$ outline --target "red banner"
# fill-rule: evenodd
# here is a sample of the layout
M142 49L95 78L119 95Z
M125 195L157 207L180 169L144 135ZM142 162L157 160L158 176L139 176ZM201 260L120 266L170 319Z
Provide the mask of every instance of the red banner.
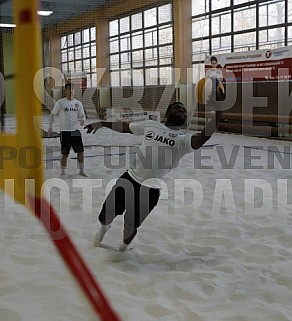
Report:
M239 82L262 81L275 81L284 80L282 81L292 80L292 46L291 46L268 50L262 50L241 52L237 52L222 54L217 54L213 56L207 56L205 62L205 68L206 76L211 77L215 77L219 79L223 78L225 82Z

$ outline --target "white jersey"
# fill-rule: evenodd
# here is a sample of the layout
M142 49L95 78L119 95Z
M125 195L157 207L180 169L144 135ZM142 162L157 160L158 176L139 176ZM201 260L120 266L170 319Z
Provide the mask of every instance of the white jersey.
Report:
M60 131L73 131L77 129L78 120L85 120L86 119L82 103L78 100L76 99L70 100L66 98L63 98L56 102L51 114L55 115L59 114L60 118Z
M134 159L132 159L131 166L128 172L131 177L140 184L150 187L161 188L161 181L167 173L178 166L180 160L184 155L193 151L191 144L191 135L187 135L177 130L173 130L159 122L151 120L147 121L132 123L129 126L133 134L138 135L144 135L144 138L139 150Z
M224 80L223 79L223 75L221 70L219 69L208 69L206 72L206 77L211 78L216 78L220 81Z

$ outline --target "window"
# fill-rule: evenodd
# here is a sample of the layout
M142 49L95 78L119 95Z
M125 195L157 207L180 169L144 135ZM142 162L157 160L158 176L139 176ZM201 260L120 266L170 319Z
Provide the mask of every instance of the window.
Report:
M152 8L120 18L110 21L109 25L110 35L110 52L111 86L137 86L167 84L174 82L173 76L171 70L173 66L173 29L172 6L171 4L164 5Z
M66 73L75 72L87 72L87 87L94 87L97 85L96 80L96 36L95 27L92 27L62 36L61 39L61 52L62 72Z
M256 26L256 6L246 8L242 9L238 9L234 11L233 22L234 20L234 31L241 31L249 29L254 29Z
M192 39L193 80L197 79L197 73L201 73L204 60L206 55L217 54L229 52L276 48L292 44L292 0L263 0L259 1L249 0L224 0L220 1L216 0L192 0Z
M292 45L292 26L289 26L288 29L288 45Z
M259 6L259 27L263 27L281 24L285 22L285 1L276 1L278 2L273 1L269 1L269 2L263 4Z

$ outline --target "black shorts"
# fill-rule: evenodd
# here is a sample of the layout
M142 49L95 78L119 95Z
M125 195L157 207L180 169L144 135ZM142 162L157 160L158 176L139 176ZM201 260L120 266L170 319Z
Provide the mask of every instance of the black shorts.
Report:
M61 154L68 155L70 151L71 147L72 147L75 153L79 153L84 151L84 148L81 133L78 129L74 131L62 131L60 132L61 150Z
M102 224L110 224L117 215L122 215L125 211L125 222L129 227L138 228L157 204L160 196L160 189L147 187L138 183L126 172L120 177L119 177L106 199L103 205L102 210L99 216L99 219Z

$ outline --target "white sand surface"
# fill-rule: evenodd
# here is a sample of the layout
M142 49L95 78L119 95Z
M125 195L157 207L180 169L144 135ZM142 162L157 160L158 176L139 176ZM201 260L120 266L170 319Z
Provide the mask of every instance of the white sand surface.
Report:
M86 261L113 307L123 321L261 321L279 321L292 320L292 234L291 165L292 143L230 134L216 133L200 151L185 156L180 165L167 176L161 199L157 207L140 228L127 260L117 262L114 251L92 247L92 240L99 225L97 217L108 189L117 177L128 167L133 147L141 142L140 137L134 137L128 134L117 134L103 128L93 135L88 135L83 131L85 150L85 168L89 178L82 178L77 172L75 155L71 153L66 177L61 180L59 170L59 142L58 138L44 139L44 154L47 179L45 185L48 197L60 216L75 244ZM0 321L92 321L97 319L39 222L27 211L1 192L0 239ZM116 246L121 242L123 219L118 217L103 241Z

